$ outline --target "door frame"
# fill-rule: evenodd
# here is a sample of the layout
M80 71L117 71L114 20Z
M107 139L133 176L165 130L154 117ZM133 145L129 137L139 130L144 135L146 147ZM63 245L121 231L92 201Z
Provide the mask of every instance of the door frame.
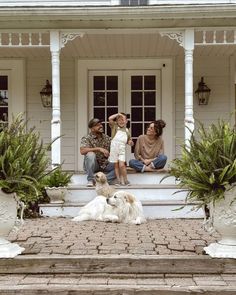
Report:
M6 72L8 76L8 91L9 95L8 106L8 110L9 122L11 122L12 116L13 115L11 114L16 115L19 113L26 115L26 94L25 71L25 63L24 59L0 59L0 71L2 72Z
M76 120L77 130L77 139L78 151L77 156L78 170L83 171L83 157L80 155L79 150L81 138L88 133L88 128L87 124L89 119L89 80L88 82L89 71L96 70L110 71L113 70L160 70L161 74L161 101L162 111L161 115L162 119L166 121L166 127L163 133L163 137L165 144L165 152L168 158L168 162L172 160L175 156L175 133L174 124L175 120L174 113L174 107L175 103L174 94L174 81L173 74L174 60L171 58L159 58L153 59L146 58L148 59L106 59L78 60L77 67L77 87L76 91L77 95L77 116Z

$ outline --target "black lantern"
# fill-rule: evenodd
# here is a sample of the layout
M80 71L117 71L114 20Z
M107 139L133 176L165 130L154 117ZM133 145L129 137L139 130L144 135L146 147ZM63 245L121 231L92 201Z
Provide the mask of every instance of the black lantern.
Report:
M204 78L202 77L201 76L201 80L198 84L198 88L195 92L196 95L198 100L198 104L201 105L207 105L208 103L211 90L204 82Z
M41 99L43 106L47 108L52 107L52 86L49 81L50 80L46 80L46 84L42 89L40 92L41 98Z

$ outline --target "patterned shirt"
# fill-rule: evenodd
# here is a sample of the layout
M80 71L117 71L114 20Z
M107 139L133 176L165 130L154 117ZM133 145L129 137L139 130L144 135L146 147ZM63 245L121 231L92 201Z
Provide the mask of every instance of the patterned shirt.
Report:
M82 137L80 147L87 148L93 148L100 147L110 151L110 144L111 140L109 136L104 134L103 133L101 137L98 137L95 135L91 133L90 133L86 136ZM96 157L99 167L103 170L105 169L108 164L108 158L105 157L103 153L99 152L96 152Z

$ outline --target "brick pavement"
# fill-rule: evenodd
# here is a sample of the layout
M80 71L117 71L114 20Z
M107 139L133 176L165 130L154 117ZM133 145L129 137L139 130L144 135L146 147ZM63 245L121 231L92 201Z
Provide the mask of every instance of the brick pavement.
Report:
M199 255L204 254L203 247L216 240L217 234L211 235L205 231L202 225L202 220L179 219L151 220L144 224L138 226L134 225L108 223L89 221L80 223L76 223L69 219L63 218L41 218L26 220L23 226L16 232L11 232L9 236L9 240L17 243L26 249L22 255L34 254L35 255L49 255L53 254L74 255L121 254L150 255Z

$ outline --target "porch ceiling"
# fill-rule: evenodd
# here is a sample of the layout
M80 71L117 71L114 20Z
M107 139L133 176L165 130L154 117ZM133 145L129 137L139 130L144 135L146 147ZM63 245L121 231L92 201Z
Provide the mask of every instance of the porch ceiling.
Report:
M155 33L115 34L86 34L81 38L78 37L74 40L67 43L65 47L61 51L61 59L80 58L80 59L99 58L126 58L163 57L176 56L184 54L184 50L175 40L171 40L167 37L161 37L159 33ZM32 59L37 58L46 58L50 59L50 52L49 48L16 48L6 47L4 48L0 47L0 58L10 58L19 57ZM194 56L228 56L236 53L236 45L225 45L219 46L214 45L210 46L196 46L194 52Z

